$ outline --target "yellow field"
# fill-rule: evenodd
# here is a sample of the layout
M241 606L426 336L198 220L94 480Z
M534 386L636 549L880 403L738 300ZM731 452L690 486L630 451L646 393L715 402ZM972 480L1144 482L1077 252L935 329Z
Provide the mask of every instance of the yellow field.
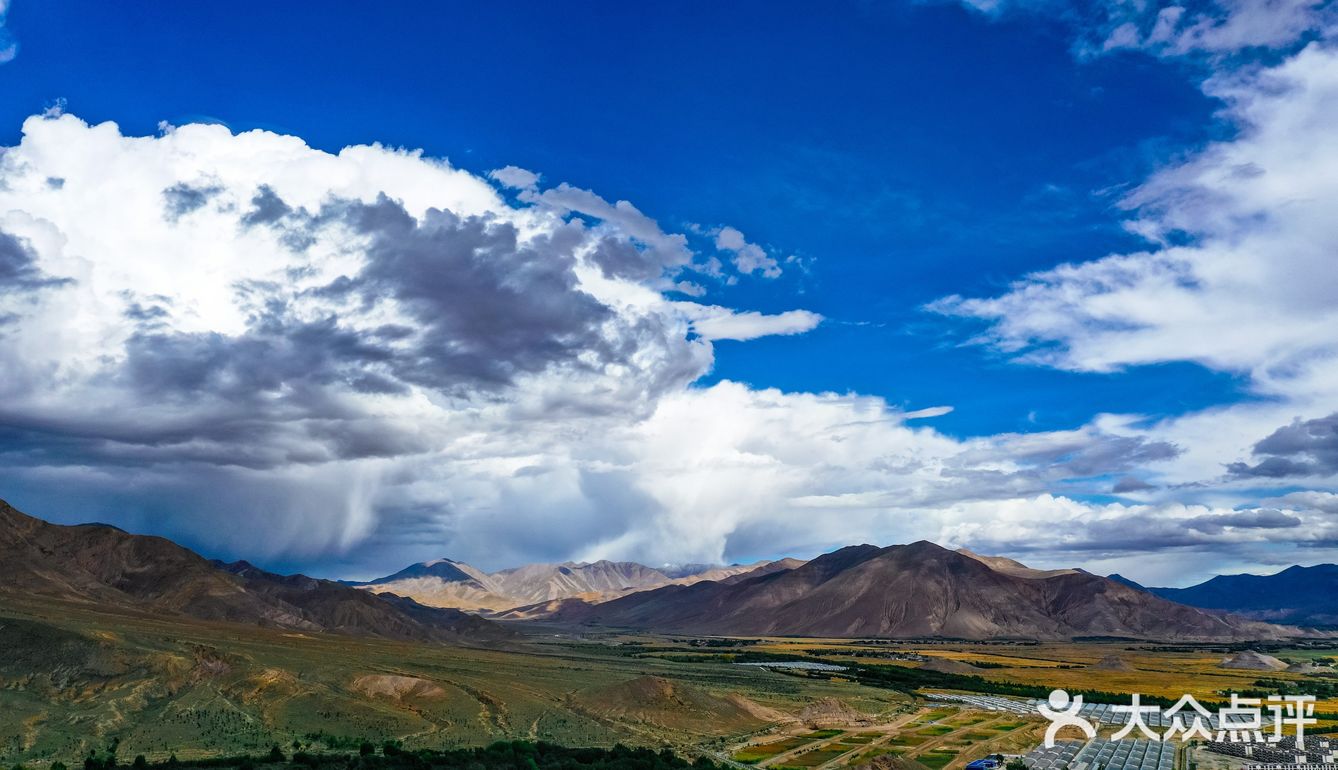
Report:
M1225 700L1221 692L1252 690L1254 681L1265 678L1295 682L1303 688L1308 675L1288 672L1228 670L1220 667L1224 652L1182 652L1129 649L1153 645L1129 642L1077 643L1044 643L1032 646L973 644L935 644L859 645L843 640L811 640L775 639L756 646L759 651L797 653L807 650L821 650L824 657L866 665L893 665L917 667L919 663L881 658L848 656L853 651L915 654L967 663L998 664L1002 668L983 668L972 673L985 679L1034 685L1177 698L1186 693L1205 701ZM1338 646L1332 649L1309 649L1271 653L1284 657L1305 658L1338 655ZM1106 657L1118 657L1134 670L1126 671L1092 668ZM1319 701L1316 711L1338 715L1338 697Z

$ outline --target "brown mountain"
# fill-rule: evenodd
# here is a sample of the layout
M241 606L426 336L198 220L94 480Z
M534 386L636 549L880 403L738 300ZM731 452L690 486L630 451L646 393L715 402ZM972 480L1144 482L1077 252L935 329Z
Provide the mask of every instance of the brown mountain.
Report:
M803 563L794 559L725 566L696 565L678 570L653 568L634 562L599 561L534 564L488 573L449 558L414 564L387 577L363 583L349 583L375 593L391 593L412 598L425 605L504 614L512 610L522 610L525 615L534 608L555 607L568 600L579 599L594 604L636 592L668 585L690 585L706 581L727 581L792 568Z
M284 576L266 572L243 562L226 565L207 559L164 538L131 534L101 523L60 527L26 515L0 500L0 594L17 593L202 619L247 623L301 631L328 632L401 639L452 641L494 641L512 637L511 633L493 623L458 611L427 607L399 596L378 596L336 583L297 575Z
M1271 625L1176 604L1084 571L1033 572L1018 564L999 562L1000 570L979 557L958 553L925 541L883 548L870 545L852 546L825 555L796 568L733 582L672 586L634 594L598 605L574 606L558 613L555 619L609 626L722 635L784 635L850 637L905 637L1067 639L1086 636L1114 636L1159 639L1210 640L1282 638L1300 633L1299 629Z
M472 611L499 611L515 607L518 601L506 594L506 589L490 575L467 564L447 559L438 559L412 565L396 573L373 581L348 583L359 588L379 594L389 593L412 598L424 605Z
M661 571L633 562L618 562L601 560L589 563L531 564L494 573L492 577L498 582L507 596L517 600L515 606L571 597L589 597L595 599L668 583L672 580Z

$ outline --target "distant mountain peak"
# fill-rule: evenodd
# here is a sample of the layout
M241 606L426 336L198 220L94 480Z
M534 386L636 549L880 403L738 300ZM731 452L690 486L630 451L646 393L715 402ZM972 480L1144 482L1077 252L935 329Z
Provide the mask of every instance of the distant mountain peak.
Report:
M1108 579L1134 589L1142 591L1147 591L1148 589L1144 586L1118 573L1113 573L1107 576Z
M1220 575L1189 588L1147 588L1150 592L1170 600L1208 609L1233 612L1261 620L1327 627L1338 626L1338 565L1325 563L1311 566L1295 565L1269 575L1247 574Z
M636 562L601 559L591 562L535 563L486 573L462 563L449 560L413 565L392 575L368 582L351 584L367 590L410 596L428 605L492 612L546 607L567 599L578 599L597 603L633 592L677 584L684 585L708 581L730 581L749 574L791 569L803 563L794 559L724 567L713 565L686 565L676 568L653 568Z

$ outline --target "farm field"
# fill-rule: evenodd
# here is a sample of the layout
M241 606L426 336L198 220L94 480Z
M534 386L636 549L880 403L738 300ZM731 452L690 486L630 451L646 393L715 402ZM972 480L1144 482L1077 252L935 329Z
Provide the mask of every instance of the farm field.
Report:
M814 702L830 698L866 713L891 713L907 707L906 695L878 688L801 678L740 666L684 663L637 655L617 639L588 640L567 636L521 641L492 649L273 631L256 627L103 611L93 606L5 598L0 605L0 641L7 653L0 661L0 762L38 767L58 759L70 766L116 742L123 758L143 754L151 761L267 751L273 745L324 750L356 748L361 741L397 740L410 749L485 745L499 739L546 740L567 745L610 746L618 742L700 753L733 742L737 736L763 730Z
M820 740L812 740L813 732L785 739L754 737L753 743L739 748L732 757L737 761L766 752L768 756L749 762L771 770L822 768L826 770L860 765L878 756L895 755L935 770L956 770L971 761L994 753L1022 753L1036 742L1043 723L1039 720L1022 720L990 712L924 706L889 722L862 726L849 725L849 730ZM778 733L795 732L798 727L778 727Z
M787 753L816 741L816 737L809 735L788 738L745 748L734 753L732 758L736 761L751 764L763 761Z
M754 653L913 669L925 661L870 657L875 653L990 664L976 675L990 681L1170 696L1186 692L1212 702L1223 689L1246 689L1263 676L1306 684L1304 674L1224 670L1217 649L1167 649L1112 642L1061 645L862 643L836 640L713 640L706 651L701 640L630 634L546 630L491 649L281 632L253 627L103 611L95 607L8 599L0 607L0 641L9 653L0 663L0 762L38 767L58 759L68 764L116 742L122 756L197 758L297 746L313 750L346 750L364 741L398 740L407 748L447 748L517 738L599 747L620 743L662 747L763 768L835 768L888 752L949 770L992 752L1023 752L1037 741L1039 721L1014 715L927 704L911 691L859 683L837 672L783 671L733 664ZM1318 647L1297 651L1296 658L1328 657L1335 651ZM1338 704L1326 700L1319 711L1338 712Z
M1162 645L1132 641L1065 643L924 643L908 642L866 644L844 640L766 639L753 648L760 652L822 656L823 660L866 666L882 665L921 668L924 662L878 657L874 655L917 656L973 666L961 671L991 681L1076 690L1093 690L1121 694L1136 693L1175 699L1186 693L1206 702L1226 700L1221 692L1253 690L1255 681L1264 678L1293 682L1303 690L1304 682L1325 680L1301 673L1224 669L1220 664L1232 651L1220 645ZM1338 643L1300 647L1271 647L1267 653L1293 662L1338 657ZM1338 714L1338 697L1321 697L1316 710L1325 714Z

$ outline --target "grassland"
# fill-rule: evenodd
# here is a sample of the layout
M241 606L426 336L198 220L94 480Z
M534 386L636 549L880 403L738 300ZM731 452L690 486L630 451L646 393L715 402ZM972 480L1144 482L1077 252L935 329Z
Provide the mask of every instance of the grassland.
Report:
M540 643L526 641L498 650L322 635L303 635L243 626L109 612L94 607L7 599L0 606L0 642L7 648L0 660L0 762L38 764L58 759L70 765L116 741L121 757L143 754L151 760L263 752L274 745L343 750L362 741L398 740L406 746L438 749L485 745L497 739L546 740L567 745L609 746L618 743L705 751L771 725L770 715L796 712L817 699L833 697L874 714L904 707L907 698L897 693L852 684L803 679L741 666L681 663L644 656L618 638L585 639L549 636ZM665 700L628 705L617 698L623 686L649 675L675 684ZM693 705L745 704L705 715L678 705L688 691Z
M58 758L70 765L115 742L124 758L144 753L151 761L267 751L273 745L311 750L347 750L363 741L400 741L407 749L482 746L499 739L545 740L568 745L667 747L765 768L830 769L893 752L933 770L955 770L972 759L997 751L1025 751L1035 742L1038 722L1010 715L925 707L909 693L857 683L857 677L790 673L733 665L741 656L758 653L911 670L919 663L890 657L935 656L979 665L982 681L1175 697L1187 692L1209 703L1266 676L1306 684L1304 674L1222 670L1220 650L1110 642L1085 644L864 643L836 640L765 639L731 648L726 640L704 651L690 640L639 635L546 633L500 648L485 649L282 632L242 626L103 611L95 607L4 599L0 618L0 763L40 765ZM863 720L817 730L798 715L828 698ZM1333 657L1335 648L1269 652L1285 658ZM1097 664L1114 656L1126 664L1115 670ZM1338 702L1321 702L1320 712L1338 713Z

